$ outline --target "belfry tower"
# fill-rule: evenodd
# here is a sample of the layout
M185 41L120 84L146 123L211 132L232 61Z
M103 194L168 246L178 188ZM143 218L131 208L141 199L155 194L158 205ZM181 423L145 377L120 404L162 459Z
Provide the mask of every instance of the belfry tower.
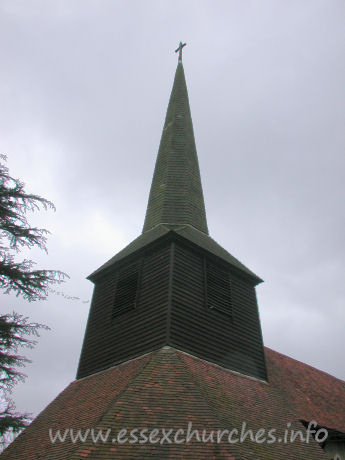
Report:
M182 62L182 49L184 45L180 42L178 63L159 148L142 234L88 277L95 285L77 376L36 418L0 456L5 460L59 460L194 459L331 460L345 460L345 383L332 376L267 348L263 348L262 337L255 292L255 287L261 280L213 240L209 235L187 91ZM308 423L315 423L330 435L321 441L311 435L307 442L298 436L292 441L285 438L292 432L305 434Z
M95 286L77 377L81 378L165 346L169 346L235 371L266 380L266 370L259 316L255 292L255 287L261 280L209 236L202 188L190 109L182 59L182 42L178 48L179 58L158 152L142 234L124 249L88 277Z

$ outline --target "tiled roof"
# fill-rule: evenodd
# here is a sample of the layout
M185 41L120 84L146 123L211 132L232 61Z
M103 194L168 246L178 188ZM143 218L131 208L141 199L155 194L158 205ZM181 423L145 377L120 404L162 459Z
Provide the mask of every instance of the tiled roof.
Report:
M189 225L175 226L161 224L142 234L134 240L122 250L114 256L90 275L88 279L93 279L93 277L98 275L105 270L109 269L112 265L122 260L126 257L133 254L159 239L170 232L175 233L192 243L207 251L248 275L254 279L256 284L263 281L249 269L222 247L213 239L204 233Z
M152 353L72 383L48 406L2 455L4 459L46 460L107 459L208 459L220 458L232 460L326 459L327 457L315 442L304 443L297 439L293 442L255 443L248 438L242 443L227 444L226 438L220 443L213 442L202 443L193 438L190 443L170 444L128 443L122 444L109 442L93 444L90 439L84 443L61 442L53 444L49 440L48 429L111 429L114 436L122 429L182 429L187 430L188 423L192 422L192 428L201 431L241 429L243 421L255 434L261 428L267 430L275 428L277 436L283 437L287 424L291 422L291 429L303 430L300 419L308 421L315 420L321 425L345 432L344 408L345 404L345 383L318 370L268 349L266 353L270 379L268 383L229 371L171 348L166 347Z
M313 367L266 348L266 353L269 379L271 384L283 391L289 398L290 403L295 409L299 419L304 420L316 420L322 426L345 433L345 382Z
M177 67L164 125L149 197L143 232L150 230L156 225L164 223L181 225L182 224L189 224L208 235L205 207L198 161L186 84L182 62L179 62Z

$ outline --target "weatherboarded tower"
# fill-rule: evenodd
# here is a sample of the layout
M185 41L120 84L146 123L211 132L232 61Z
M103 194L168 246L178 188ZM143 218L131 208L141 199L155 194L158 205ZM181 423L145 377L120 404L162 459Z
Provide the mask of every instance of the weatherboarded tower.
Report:
M267 378L262 337L255 291L255 287L261 280L212 239L209 235L192 121L182 60L182 43L178 49L180 54L163 129L142 234L135 240L92 274L89 279L96 283L78 370L77 378L81 378L165 346L170 346L229 369L262 379Z
M255 287L261 280L209 236L199 169L182 60L183 46L180 42L178 63L159 148L142 234L89 277L95 287L76 379L66 388L2 454L4 460L68 460L177 459L206 460L218 458L230 460L345 460L345 383L323 372L263 347ZM324 430L317 439L306 432L311 422L315 430Z

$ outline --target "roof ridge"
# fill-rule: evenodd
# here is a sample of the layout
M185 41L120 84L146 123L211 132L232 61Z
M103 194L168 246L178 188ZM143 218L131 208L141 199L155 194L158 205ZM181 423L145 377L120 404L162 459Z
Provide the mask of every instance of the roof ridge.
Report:
M177 349L173 347L170 347L177 359L181 364L185 371L190 377L194 385L197 389L200 395L202 400L204 401L219 425L217 428L221 428L224 430L228 430L228 425L217 412L215 405L211 401L207 394L202 390L200 383L185 361L180 357L183 355L187 355L198 360L199 358L193 356L181 350ZM240 457L236 456L241 454L239 453L237 444L231 444L233 452L226 452L231 455L235 452L236 454L235 459ZM255 452L250 448L247 445L246 448L253 459L255 456ZM224 446L220 443L218 445L223 451ZM224 371L228 370L220 366L216 366ZM202 359L209 365L213 365L214 364ZM258 379L253 379L259 382L264 383L264 382Z
M215 430L219 429L224 430L228 429L225 422L220 419L209 399L201 389L200 385L187 365L179 356L183 352L171 346L165 346L151 353L150 358L114 399L111 400L106 409L102 415L93 427L96 431L106 427L111 427L110 422L106 422L107 415L113 421L112 424L116 423L116 417L122 418L122 412L131 406L131 403L136 404L135 398L139 396L139 391L134 387L138 385L140 389L140 394L145 394L145 388L139 380L142 378L145 382L149 381L149 387L159 384L151 379L160 369L163 361L164 366L164 356L167 356L166 363L169 365L175 364L174 369L174 377L183 388L185 390L190 391L190 385L192 385L195 392L197 392L197 400L202 401L209 416L211 412L213 422L208 416L208 422L212 423ZM86 443L72 451L71 460L79 460L81 454L87 453L96 447L88 436ZM239 447L235 444L231 444L231 452L225 451L235 459L240 454ZM213 448L224 452L224 445L221 443L215 443ZM173 428L166 425L161 426L157 422L153 428ZM150 415L151 408L144 405L140 408L146 410ZM200 431L206 428L202 426L195 426L192 428ZM246 445L249 454L254 458L254 452ZM143 428L139 421L138 422L138 428ZM122 402L122 408L117 406ZM153 405L155 401L150 401ZM140 397L144 402L145 405L145 400ZM132 394L128 393L132 390Z
M4 458L18 459L24 451L28 460L33 460L39 457L78 460L82 458L166 458L219 458L262 458L269 459L303 458L314 459L327 458L317 443L305 443L297 438L293 444L278 443L273 446L267 443L253 443L250 438L240 442L239 435L246 421L245 432L258 433L261 428L275 428L277 435L283 435L289 422L292 430L304 430L300 420L317 420L323 426L342 432L345 421L339 405L344 399L327 399L319 412L319 397L309 403L299 397L292 405L285 396L292 392L291 388L264 384L259 381L247 378L239 380L239 375L170 346L151 353L147 356L135 359L86 379L82 379L67 387L48 408L43 416L39 417L3 452ZM186 428L190 421L192 431L196 430L203 439L208 439L202 444L194 439L183 445L143 445L138 442L122 444L113 441L113 435L118 436L123 428L127 429L127 441L132 439L131 430L136 427L140 433L143 428L150 432L158 428L159 432ZM98 429L110 434L105 442L100 436L97 444L93 442L92 434L87 435L86 442L73 444L71 440L64 444L51 442L48 435L49 425L55 430L69 428L81 429L82 434L93 428L96 438ZM289 361L280 358L280 352L269 353L271 364L281 379L280 370L289 367ZM228 432L237 429L238 444L227 444L227 434L217 445L211 441L219 437L218 430ZM340 424L332 421L327 415L330 410L335 421L340 416ZM297 372L297 377L303 379L303 373ZM307 386L313 376L307 375ZM341 386L341 395L345 394ZM316 395L312 390L311 397Z

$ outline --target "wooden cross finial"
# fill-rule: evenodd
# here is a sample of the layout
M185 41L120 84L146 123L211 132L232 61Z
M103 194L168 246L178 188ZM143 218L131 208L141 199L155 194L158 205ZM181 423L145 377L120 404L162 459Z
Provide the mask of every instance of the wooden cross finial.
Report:
M182 50L185 45L186 47L186 43L184 43L180 42L179 46L175 51L175 53L179 52L178 62L182 62Z

